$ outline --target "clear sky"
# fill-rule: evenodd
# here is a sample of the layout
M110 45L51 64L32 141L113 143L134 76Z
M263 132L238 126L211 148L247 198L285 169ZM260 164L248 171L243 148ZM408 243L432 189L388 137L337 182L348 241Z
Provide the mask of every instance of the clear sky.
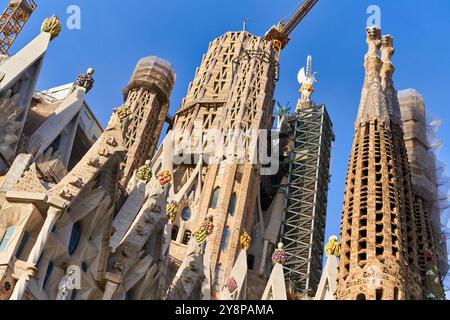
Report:
M11 51L12 54L39 33L40 24L45 17L56 13L64 22L69 16L66 12L68 6L74 4L81 8L81 30L70 30L65 26L60 37L51 43L37 88L43 89L74 81L77 75L90 67L95 67L95 88L89 93L88 101L101 123L105 125L113 108L120 106L123 101L121 91L125 86L139 58L150 55L157 55L171 61L177 73L177 79L171 101L171 114L177 109L210 41L227 31L242 30L242 18L248 18L247 30L255 34L263 35L271 25L288 16L300 4L301 0L165 0L128 1L120 0L50 0L36 0L39 6ZM428 112L442 118L443 122L439 135L444 141L450 134L450 122L448 108L450 104L450 0L419 1L405 0L319 0L318 4L292 35L292 40L281 56L281 78L277 85L276 99L282 103L290 102L291 107L297 103L299 86L296 80L297 71L304 65L308 53L313 56L318 82L314 96L315 102L326 104L334 125L336 140L333 151L332 176L330 188L327 227L327 235L338 234L345 182L345 176L352 143L354 121L356 117L364 75L363 58L366 52L365 33L368 5L375 4L381 7L383 33L395 36L396 54L393 61L396 66L395 82L397 89L415 88L425 96ZM444 146L439 155L442 162L450 163L450 147ZM0 4L5 5L9 0L1 0Z

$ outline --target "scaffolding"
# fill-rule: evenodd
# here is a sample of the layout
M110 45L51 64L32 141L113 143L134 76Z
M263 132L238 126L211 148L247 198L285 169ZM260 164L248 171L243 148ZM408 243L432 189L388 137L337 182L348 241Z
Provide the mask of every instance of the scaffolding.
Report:
M293 142L288 163L289 169L284 218L281 229L281 241L284 245L284 249L287 255L287 260L284 266L286 283L298 293L314 297L321 275L323 258L328 189L330 178L330 163L332 144L335 139L332 129L332 123L324 105L319 106L309 105L300 107L296 113L288 117L291 130L290 134Z
M8 52L17 37L37 6L33 0L11 0L7 7L0 17L0 54L4 55L8 55Z

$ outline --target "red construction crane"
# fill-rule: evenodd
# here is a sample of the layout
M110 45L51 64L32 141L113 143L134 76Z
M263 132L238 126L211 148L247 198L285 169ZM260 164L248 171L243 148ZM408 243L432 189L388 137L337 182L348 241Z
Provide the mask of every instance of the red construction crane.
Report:
M10 48L26 23L36 8L37 7L36 3L32 0L11 0L7 7L0 17L0 55L7 55Z
M290 39L289 36L317 3L319 0L306 0L287 23L285 25L283 20L280 21L277 26L273 26L265 35L265 39L272 42L273 46L277 52L277 61L279 61L279 57L282 49L287 45Z

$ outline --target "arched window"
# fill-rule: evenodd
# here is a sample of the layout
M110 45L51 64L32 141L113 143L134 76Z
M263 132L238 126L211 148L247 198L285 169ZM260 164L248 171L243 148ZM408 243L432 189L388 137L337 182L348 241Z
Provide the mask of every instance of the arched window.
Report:
M6 248L14 232L14 226L9 226L0 241L0 252L3 252Z
M247 267L249 270L253 270L255 261L255 257L252 255L248 255L247 260Z
M187 207L182 210L182 212L181 217L183 221L189 221L191 217L191 211L189 207Z
M383 298L383 289L376 289L376 300L382 300Z
M76 289L73 289L71 295L71 300L76 300L77 293Z
M366 299L365 295L361 293L362 294L358 294L356 298L356 300L366 300Z
M75 252L78 246L81 235L81 226L79 222L77 222L73 224L73 225L70 238L68 250L70 255L73 255Z
M213 195L211 199L210 208L215 209L217 208L217 206L220 194L220 187L217 187L214 191Z
M396 286L394 289L394 300L399 300L399 290Z
M177 237L178 237L179 227L174 225L172 228L171 233L171 240L176 241Z
M29 236L28 232L24 232L22 239L18 248L16 252L16 258L20 259L20 255L21 256L26 245L28 241L29 237Z
M52 261L50 261L48 265L47 269L43 283L43 288L45 288L48 282L50 276L53 270L53 268L54 266Z
M229 235L229 228L228 226L224 228L221 241L220 247L221 251L225 251L228 245Z
M227 212L232 216L234 216L234 215L236 208L237 201L237 197L236 193L233 193L230 199Z
M127 291L125 295L125 300L133 300L133 296L131 290L131 289Z
M185 245L187 245L189 242L192 235L191 231L187 230L188 231L185 231L182 242Z

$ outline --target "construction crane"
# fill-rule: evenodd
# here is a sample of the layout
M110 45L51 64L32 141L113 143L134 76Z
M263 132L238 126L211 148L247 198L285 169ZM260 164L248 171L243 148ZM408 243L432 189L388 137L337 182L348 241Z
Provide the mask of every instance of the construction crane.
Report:
M0 55L8 55L8 52L14 42L24 26L36 8L37 7L36 3L32 0L11 0L7 7L0 17Z
M295 29L298 25L307 15L317 3L319 0L306 0L287 23L285 25L283 20L280 21L277 26L272 26L272 28L266 33L265 38L267 41L271 41L273 46L276 51L276 61L279 61L280 54L282 49L287 45L290 40L290 35Z

